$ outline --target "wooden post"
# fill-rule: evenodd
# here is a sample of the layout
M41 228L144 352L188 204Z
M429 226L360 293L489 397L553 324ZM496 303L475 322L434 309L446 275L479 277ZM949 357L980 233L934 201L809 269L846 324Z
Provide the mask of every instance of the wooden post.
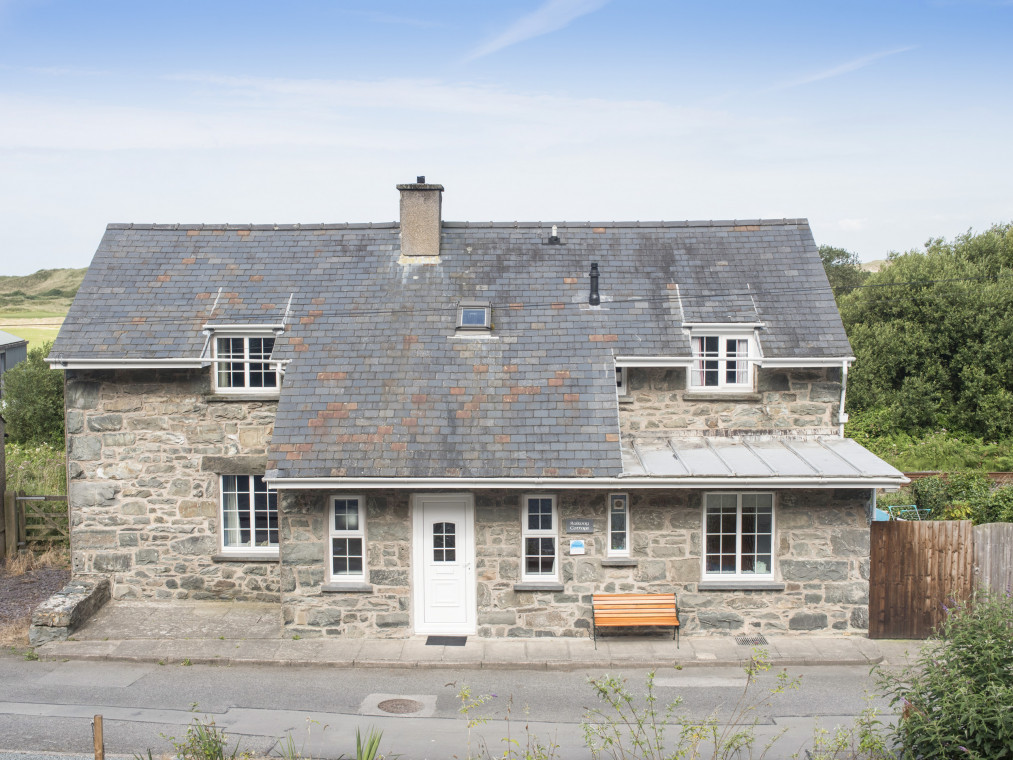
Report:
M93 732L94 756L95 760L104 760L104 744L102 715L95 715L92 723Z
M20 500L15 499L16 511L16 528L18 548L27 548L27 528L25 502ZM21 496L25 495L23 491L19 491L16 495Z
M3 493L4 505L3 511L5 531L5 543L6 555L13 558L17 552L16 502L14 493L10 492Z

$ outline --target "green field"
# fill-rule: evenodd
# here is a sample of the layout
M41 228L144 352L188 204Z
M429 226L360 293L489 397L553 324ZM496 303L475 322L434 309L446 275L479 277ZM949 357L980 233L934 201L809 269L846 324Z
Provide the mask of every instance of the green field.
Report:
M28 340L30 348L55 338L84 276L86 269L53 269L40 271L26 276L0 276L0 330Z

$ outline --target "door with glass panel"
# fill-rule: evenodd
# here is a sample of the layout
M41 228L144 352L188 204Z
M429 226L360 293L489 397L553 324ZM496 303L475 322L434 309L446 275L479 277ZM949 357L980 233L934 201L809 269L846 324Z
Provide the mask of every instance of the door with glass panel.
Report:
M434 494L413 496L413 579L414 583L413 606L416 633L435 634L469 634L475 632L476 610L476 583L474 563L474 506L471 494Z

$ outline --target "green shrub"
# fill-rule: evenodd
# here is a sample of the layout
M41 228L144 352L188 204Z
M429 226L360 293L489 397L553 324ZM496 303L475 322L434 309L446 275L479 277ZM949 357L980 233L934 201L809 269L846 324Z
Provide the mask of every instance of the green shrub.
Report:
M901 715L893 735L902 749L902 760L927 760L964 757L974 760L1013 760L1013 647L1010 642L1013 629L1013 596L980 591L968 602L953 605L931 640L922 650L915 664L895 673L879 671L879 686Z
M64 383L63 372L49 368L45 359L53 343L48 342L39 347L30 349L26 360L19 363L4 374L2 408L8 440L15 443L30 444L46 443L61 448L64 444Z

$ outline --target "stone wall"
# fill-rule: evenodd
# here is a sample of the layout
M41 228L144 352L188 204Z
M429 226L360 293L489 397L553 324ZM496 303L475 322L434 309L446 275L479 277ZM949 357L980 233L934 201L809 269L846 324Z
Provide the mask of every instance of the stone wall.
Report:
M409 493L393 491L365 492L367 584L346 591L327 585L329 493L315 491L281 492L280 523L282 554L281 575L282 611L285 624L294 635L387 638L403 638L412 635L410 615L411 583L411 546L412 528L409 511Z
M278 401L226 399L212 395L208 370L127 370L119 371L67 371L66 412L73 576L106 575L113 581L113 598L143 598L279 600L278 561L222 561L219 555L220 537L219 474L262 474Z
M837 430L841 389L841 370L837 368L793 369L757 369L757 391L753 393L720 394L686 389L686 370L681 368L627 368L627 396L620 402L620 425L623 433L660 432L675 430L761 430L810 428Z
M566 518L593 516L595 533L572 536L559 534L561 591L517 591L521 564L520 493L509 491L475 491L478 635L488 637L583 637L589 635L591 593L678 592L684 632L748 633L817 630L867 630L869 534L867 522L868 491L779 491L775 503L775 578L784 582L783 590L701 590L702 496L701 491L630 492L632 561L628 566L604 565L606 535L604 491L557 492L560 526ZM329 592L325 584L327 493L282 494L282 578L284 618L295 634L401 638L413 635L411 616L411 520L408 492L386 491L366 494L369 580L371 592ZM587 554L568 556L569 538L584 538Z

